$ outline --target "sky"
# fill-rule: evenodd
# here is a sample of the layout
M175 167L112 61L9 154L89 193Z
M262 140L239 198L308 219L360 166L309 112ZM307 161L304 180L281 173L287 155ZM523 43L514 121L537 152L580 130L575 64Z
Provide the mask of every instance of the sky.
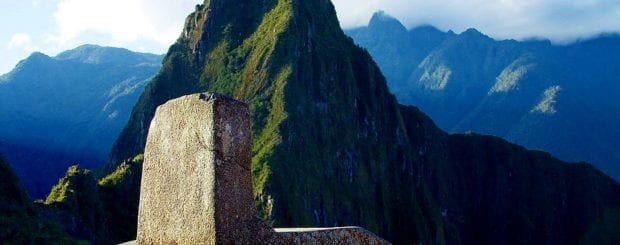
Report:
M16 64L34 51L38 51L53 56L62 51L74 48L82 44L96 44L104 46L124 47L136 51L163 54L180 34L185 18L202 0L5 0L0 0L0 75L9 72ZM452 30L459 33L469 28L475 28L488 35L497 39L510 39L547 38L558 44L568 43L604 32L620 32L620 0L354 0L333 0L342 28L350 28L366 25L374 12L381 10L399 19L408 27L429 24L445 31Z

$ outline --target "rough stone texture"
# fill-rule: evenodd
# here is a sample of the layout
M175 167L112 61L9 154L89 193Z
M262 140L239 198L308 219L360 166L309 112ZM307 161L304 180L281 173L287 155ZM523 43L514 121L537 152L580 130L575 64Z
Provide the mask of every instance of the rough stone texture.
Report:
M257 218L251 191L250 152L251 140L250 131L249 112L245 104L216 94L205 93L186 96L168 102L157 109L155 117L151 125L145 151L145 158L140 198L137 241L141 244L164 243L194 244L249 243L255 239L268 239L273 232Z
M286 241L287 244L354 244L367 245L389 244L389 243L364 229L359 227L337 227L333 228L278 228L274 230L283 237L282 241Z
M275 231L259 220L254 205L251 182L251 143L250 118L248 108L244 103L214 93L201 93L174 99L159 107L151 124L145 150L145 157L140 196L137 244L334 244L380 244L387 243L371 233L359 228L288 230Z

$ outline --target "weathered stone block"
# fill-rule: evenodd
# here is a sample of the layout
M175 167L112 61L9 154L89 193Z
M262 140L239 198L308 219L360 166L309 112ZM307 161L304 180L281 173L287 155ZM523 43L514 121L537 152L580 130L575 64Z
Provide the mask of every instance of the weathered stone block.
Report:
M194 244L249 243L258 239L269 239L274 233L257 218L252 195L250 166L251 160L251 137L249 112L245 104L216 94L204 93L178 98L158 107L149 131L146 147L140 198L137 241L141 244L164 243Z

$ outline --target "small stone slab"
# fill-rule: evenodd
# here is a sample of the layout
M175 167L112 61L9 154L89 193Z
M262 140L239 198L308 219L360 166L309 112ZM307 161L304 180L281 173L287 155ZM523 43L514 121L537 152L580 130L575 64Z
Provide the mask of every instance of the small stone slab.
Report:
M370 232L360 227L334 227L332 228L276 228L275 231L285 240L287 240L288 244L340 244L363 245L374 245L391 244Z

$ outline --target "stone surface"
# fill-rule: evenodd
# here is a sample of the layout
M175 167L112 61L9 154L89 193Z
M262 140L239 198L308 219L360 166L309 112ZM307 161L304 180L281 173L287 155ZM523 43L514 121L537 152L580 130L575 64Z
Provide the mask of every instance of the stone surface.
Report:
M216 94L206 93L186 96L168 102L158 108L150 129L145 151L145 158L140 198L137 241L141 244L166 243L201 244L230 243L249 243L255 239L268 240L273 232L257 218L251 191L250 152L251 140L250 131L249 112L245 104Z
M385 244L389 244L389 243L366 230L359 227L335 227L333 228L278 228L274 230L282 237L281 239L287 244L365 244L372 245Z
M151 124L146 146L140 197L137 240L138 244L332 244L383 244L388 243L373 234L358 227L319 229L282 229L275 231L259 220L254 205L251 182L251 143L250 118L248 108L244 103L214 93L203 93L186 96L172 100L159 107Z

